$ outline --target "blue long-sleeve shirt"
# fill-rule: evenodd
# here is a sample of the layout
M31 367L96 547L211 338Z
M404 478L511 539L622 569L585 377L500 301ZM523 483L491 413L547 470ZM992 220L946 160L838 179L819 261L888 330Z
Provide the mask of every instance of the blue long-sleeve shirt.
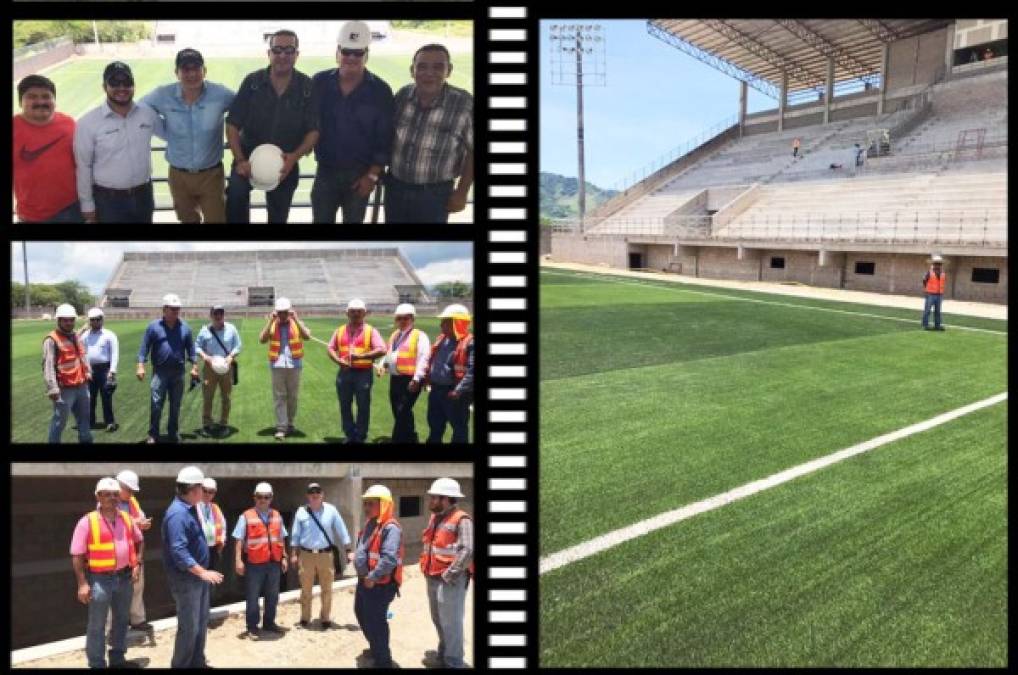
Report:
M329 543L322 531L311 519L309 512L309 506L305 505L299 508L295 514L292 527L291 546L320 550L328 547ZM314 512L315 517L329 536L333 545L338 547L350 545L351 540L346 527L339 513L333 505L323 502L323 510Z
M156 370L163 371L170 371L183 369L185 359L193 363L195 359L194 344L191 329L185 322L179 320L171 330L162 318L151 322L145 330L138 354L138 363L145 363L151 350L153 364Z
M394 127L394 95L388 84L366 70L363 81L345 97L339 89L339 69L334 68L316 73L311 81L318 103L320 137L315 149L318 165L333 169L365 169L371 165L385 166L389 163Z
M167 141L166 160L171 166L188 170L200 170L209 168L222 161L224 153L224 119L236 93L223 85L206 81L199 97L192 105L184 101L180 82L158 87L142 98L142 102L152 107L164 122L164 129L157 129L155 134Z
M400 541L402 534L400 528L394 523L389 524L382 530L379 560L377 565L369 574L368 565L368 543L377 524L377 520L373 519L366 524L361 536L358 540L354 558L354 565L358 576L365 576L373 581L377 581L382 577L390 574L396 569Z
M174 573L182 575L189 574L188 570L196 564L206 568L209 564L209 550L196 508L177 496L173 501L165 513L161 528L163 562L168 574Z

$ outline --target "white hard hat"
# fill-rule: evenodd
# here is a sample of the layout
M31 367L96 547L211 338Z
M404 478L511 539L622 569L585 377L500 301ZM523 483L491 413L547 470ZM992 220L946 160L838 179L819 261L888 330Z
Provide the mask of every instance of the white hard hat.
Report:
M118 481L110 477L104 477L98 481L95 491L95 494L105 491L112 491L119 492L120 488Z
M280 172L283 167L284 162L281 148L272 144L263 144L256 147L249 157L251 172L250 182L253 188L266 191L274 190L278 186L280 179Z
M376 498L391 501L392 497L390 490L385 486L378 484L376 484L369 487L367 491L362 495L362 499L369 499Z
M210 477L206 477L202 484L204 488L212 490L217 490L217 485L216 480Z
M140 492L139 478L136 473L130 470L124 470L116 475L116 480L125 485L134 492Z
M222 375L228 372L230 368L227 364L226 359L222 356L212 356L211 363L211 369L217 374Z
M941 255L939 254L933 254L931 260L931 261L935 263L939 262L942 263L943 259Z
M75 309L72 305L66 303L58 306L55 313L55 319L68 318L77 319L77 313Z
M177 476L176 482L181 484L192 485L201 484L204 480L204 476L201 470L195 466L190 466L182 468Z
M272 488L270 484L266 482L261 482L257 484L254 490L254 494L273 494Z
M404 303L397 306L394 312L394 316L416 315L415 306L409 303Z
M87 315L89 319L98 318L102 318L104 315L103 311L99 308L91 308Z
M337 41L339 49L367 49L370 45L372 37L370 27L364 21L347 21L341 28Z
M460 486L458 482L451 478L440 478L434 481L427 493L430 495L445 496L457 498L463 498L464 496L460 490Z
M362 310L366 311L366 306L362 299L354 298L348 302L347 311L352 310Z
M439 318L447 318L470 319L470 312L463 304L452 304L447 306L439 316Z
M281 297L276 299L274 307L276 311L287 311L291 310L291 304L289 298Z
M163 296L163 306L173 307L180 308L181 304L180 298L176 294L170 293Z

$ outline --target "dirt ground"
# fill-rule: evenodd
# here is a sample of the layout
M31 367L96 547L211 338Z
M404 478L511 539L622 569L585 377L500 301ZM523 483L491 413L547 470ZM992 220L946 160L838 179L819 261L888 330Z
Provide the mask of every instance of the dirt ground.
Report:
M255 667L278 668L312 667L352 668L369 666L361 655L368 645L357 624L353 609L354 587L334 591L331 628L325 631L318 622L319 598L314 598L312 606L312 622L306 630L297 626L300 616L299 600L279 604L276 623L289 631L279 637L271 634L257 641L239 637L246 629L243 615L233 615L209 628L205 657L215 667ZM416 567L406 567L404 573L404 584L400 594L390 606L391 648L394 662L403 668L423 668L424 653L437 648L437 634L431 621L424 578ZM126 657L146 667L169 668L176 630L157 631L142 646L129 646ZM20 664L24 668L86 668L84 649ZM466 661L473 666L473 618L474 584L468 590L464 633Z

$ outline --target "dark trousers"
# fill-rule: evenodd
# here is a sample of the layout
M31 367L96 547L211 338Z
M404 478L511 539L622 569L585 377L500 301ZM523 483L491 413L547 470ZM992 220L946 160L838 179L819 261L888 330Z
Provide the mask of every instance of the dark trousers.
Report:
M449 213L447 204L453 189L453 182L418 185L402 182L390 175L386 177L385 190L385 223L408 224L418 223L433 224L443 224L448 222Z
M250 194L253 189L248 178L236 174L236 162L231 167L230 175L227 183L226 200L227 224L250 224ZM274 189L266 193L266 206L269 224L286 224L294 193L298 185L299 179L299 166L294 166L289 175Z
M55 214L40 221L32 221L22 220L18 222L21 224L84 224L84 219L80 209L80 203L76 201Z
M363 224L369 197L361 197L351 186L365 173L366 169L332 169L319 165L315 177L311 192L311 199L314 224L335 224L337 210L342 208L342 224Z
M454 389L456 385L442 385L432 383L428 401L427 417L429 426L429 432L428 443L441 443L448 423L453 429L451 443L468 443L469 407L473 399L472 394L463 395L456 399L449 399L447 394Z
M408 390L408 385L414 378L410 375L390 375L390 382L389 399L394 421L391 442L419 443L415 427L413 408L420 394L420 389L413 393Z
M167 432L171 442L176 442L178 435L178 429L179 413L184 390L184 369L172 370L154 370L151 382L150 422L149 435L158 441L160 420L167 397L170 404L167 422Z
M125 224L144 223L152 224L153 220L154 208L153 184L149 182L142 188L130 194L124 194L109 192L94 187L93 194L96 207L96 215L98 223L121 223Z
M103 425L107 426L115 422L112 398L113 394L107 390L106 384L110 368L110 363L104 364L92 364L92 378L89 382L90 406L90 426L96 426L96 416L97 394L101 397L103 414Z
M389 606L396 594L397 587L395 582L366 588L361 579L356 587L354 609L356 618L369 645L375 667L387 668L392 665L389 643L390 633L387 616Z
M372 368L361 369L349 368L342 368L337 377L336 385L339 401L342 428L349 442L362 443L366 441L370 419L371 391L373 384L374 373ZM356 422L354 421L353 404L355 398L357 403Z
M274 627L280 587L281 563L270 561L265 563L255 564L245 563L246 591L245 597L246 603L246 623L248 630L254 631L258 628L259 620L259 610L258 601L259 597L264 596L264 613L262 617L262 627Z

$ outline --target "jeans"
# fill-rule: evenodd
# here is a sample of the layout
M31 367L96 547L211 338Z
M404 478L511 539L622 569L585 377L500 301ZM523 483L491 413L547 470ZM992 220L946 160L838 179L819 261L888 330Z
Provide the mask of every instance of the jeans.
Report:
M438 654L447 668L465 668L463 640L466 592L469 579L466 574L462 574L450 584L443 581L440 575L427 576L427 590L431 617L439 636Z
M248 178L236 174L236 163L233 163L227 184L226 201L226 210L227 222L231 224L250 224L250 194L253 189ZM274 189L266 193L267 222L271 224L286 224L293 196L299 181L299 166L295 166L285 179Z
M76 387L61 387L58 400L53 403L53 415L50 422L48 442L52 444L57 444L61 442L61 436L70 413L73 413L78 429L78 435L79 443L87 444L93 442L89 421L89 386L84 383Z
M32 224L84 224L84 219L80 209L80 203L77 200L52 216L41 221L34 221L20 220L19 223L23 225Z
M941 309L943 296L940 294L926 294L925 299L922 321L922 328L928 328L930 311L934 309L935 328L941 328Z
M97 395L102 398L103 425L107 426L115 422L112 398L112 393L107 390L106 384L110 369L110 363L102 364L91 364L92 372L92 379L89 383L90 411L90 426L94 426L96 421L96 409L98 401Z
M176 604L177 623L178 623L171 663L171 668L203 668L206 664L205 649L210 608L210 591L211 585L191 575L186 575L172 571L167 571L167 583Z
M453 182L417 185L402 182L390 175L385 178L385 223L390 224L411 224L415 223L444 224L448 222L448 201L453 189Z
M169 395L170 407L167 423L167 432L171 441L177 440L178 434L178 419L184 388L184 369L176 371L163 371L157 370L153 373L151 385L151 399L149 435L158 441L160 420L167 394Z
M376 585L369 589L363 585L363 580L360 580L356 588L354 608L356 618L369 645L375 667L387 668L392 666L391 653L389 645L390 633L387 616L388 608L395 596L397 589L396 584L391 582L383 585Z
M246 590L246 622L248 630L257 630L259 623L259 611L258 600L263 594L265 599L262 621L262 627L269 627L274 626L280 586L281 566L280 562L269 562L257 564L245 563Z
M363 224L369 197L362 197L350 186L367 172L363 169L336 169L326 168L319 165L315 177L311 192L313 218L312 222L316 224L335 224L337 209L342 209L342 224Z
M111 193L98 189L94 190L94 199L97 219L99 223L121 223L125 224L152 223L154 211L154 200L152 183L150 181L146 186L129 195Z
M336 385L339 400L342 428L349 442L362 443L366 441L370 419L370 403L374 374L373 369L342 368L337 376ZM356 422L355 424L352 407L355 397L357 406Z
M444 435L447 422L453 428L451 443L468 443L469 408L473 398L472 394L461 395L458 399L448 399L448 393L454 389L456 385L442 385L432 383L428 401L427 419L429 426L429 432L428 443L441 443Z
M418 443L413 408L420 394L421 390L411 393L407 387L414 377L411 375L390 375L390 387L389 394L390 404L394 420L391 442Z
M91 598L88 607L88 621L86 633L86 654L89 668L105 668L107 664L105 656L106 625L107 615L112 609L112 625L110 641L109 660L111 665L125 662L126 638L129 619L129 611L133 589L130 573L94 574L87 571L86 575L91 591Z

